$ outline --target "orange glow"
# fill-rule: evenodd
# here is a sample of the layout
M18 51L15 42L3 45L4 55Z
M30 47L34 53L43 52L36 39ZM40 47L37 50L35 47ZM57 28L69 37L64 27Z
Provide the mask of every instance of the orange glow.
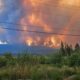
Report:
M42 1L34 0L30 0L31 3L33 7L37 7Z
M68 10L67 7L72 7L73 6L78 7L80 6L79 3L80 5L80 0L69 0L71 1L65 0L57 0L59 1L52 0L54 1L48 0L41 0L43 1L35 0L25 0L21 1L23 2L23 8L25 9L25 13L24 17L20 20L20 23L24 25L29 25L27 26L21 26L22 29L25 30L39 31L46 32L54 32L58 33L56 29L56 32L54 27L61 27L59 26L63 27L64 28L60 30L60 33L67 34L68 34L74 25L79 15L79 13L77 17L77 14L74 14L77 13L76 11L69 9L69 13L68 14ZM22 40L28 45L30 46L32 45L36 45L34 46L40 45L50 47L54 47L52 48L56 47L55 48L60 46L60 42L62 41L65 42L67 41L65 36L61 36L59 35L55 37L54 35L48 35L48 34L46 35L42 34L44 35L33 33L26 33L25 31L21 33L23 37L22 36ZM57 8L57 11L56 9L55 11L56 7L54 7L54 3L55 5L57 2L57 6L61 8ZM62 21L58 22L59 19L60 21L60 19L63 20L64 18L63 24L62 23ZM65 21L65 20L69 19L69 22ZM61 7L64 7L64 8L63 11ZM62 25L63 25L64 23L67 25L61 26ZM48 9L50 9L49 12L48 14ZM62 15L62 17L63 19L61 19L61 17ZM58 12L59 10L60 14ZM62 14L63 14L64 14L63 17ZM56 25L54 23L55 21ZM65 7L65 6L67 6L66 8ZM28 12L27 10L28 8ZM72 13L73 11L74 13ZM68 19L67 17L68 15ZM60 25L58 25L59 23Z
M30 14L27 14L27 11L25 17L19 22L22 24L26 24L24 25L29 24L33 26L36 26L35 28L33 27L32 30L37 31L37 29L40 29L41 31L48 32L52 32L55 30L51 28L53 27L49 25L45 22L44 21L42 16L47 16L40 11L41 12L36 11L42 6L40 5L44 5L46 3L45 0L41 1L35 0L23 0L23 5L26 10L27 5L32 8L32 12L31 10ZM22 35L25 37L23 37L22 41L23 39L24 43L25 41L28 46L35 45L35 46L40 45L50 47L56 47L54 48L59 47L59 44L57 38L53 37L55 36L50 36L50 35L42 37L42 36L36 34L36 36L31 35L28 33L23 32ZM26 26L22 27L24 26L20 27L25 30L27 30L31 29L30 26ZM28 19L28 22L25 20ZM26 38L24 35L26 34ZM50 0L46 0L48 1Z
M54 45L55 47L56 45L56 40L53 36L51 39L51 41Z
M26 40L26 44L28 44L28 46L31 46L33 42L32 38L30 37Z
M23 0L23 4L25 8L27 5L32 5L30 6L34 8L38 7L38 6L43 4L44 2L45 4L45 0L40 1L38 0Z
M60 0L60 6L69 6L67 7L72 6L79 7L80 5L80 0Z
M70 19L70 20L66 26L64 28L62 32L62 33L67 34L69 34L70 30L71 29L72 29L77 20L79 16L79 13L75 12L74 12L71 18ZM65 36L60 36L62 40L63 39L62 41L65 41L66 39L66 37ZM76 26L75 25L75 27L76 27Z
M26 42L26 43L28 46L35 45L35 46L39 45L40 38L38 36L34 41L34 38L33 38L29 36L30 37L25 38Z
M52 31L50 27L43 22L40 16L38 17L37 15L33 14L31 15L30 15L28 19L29 19L29 22L33 25L40 27L45 31L48 32Z
M60 44L59 44L57 39L53 36L49 36L51 37L47 37L44 42L44 46L51 47L55 48L54 47L56 48L60 46Z

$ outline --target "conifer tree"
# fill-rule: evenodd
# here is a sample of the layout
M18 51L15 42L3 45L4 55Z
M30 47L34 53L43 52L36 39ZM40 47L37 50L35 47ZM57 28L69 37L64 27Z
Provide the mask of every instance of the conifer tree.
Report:
M61 40L61 46L60 50L62 55L65 55L65 50L63 42Z
M80 46L77 42L75 46L75 51L78 52L80 51Z

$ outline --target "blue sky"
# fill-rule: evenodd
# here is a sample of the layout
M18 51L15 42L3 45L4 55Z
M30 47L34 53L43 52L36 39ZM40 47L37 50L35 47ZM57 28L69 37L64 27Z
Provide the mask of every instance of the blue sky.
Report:
M17 28L20 26L10 25L12 24L7 24L4 22L13 23L18 23L22 14L22 10L20 6L20 0L15 1L17 0L2 0L2 2L3 6L2 4L3 8L0 14L0 22L3 22L1 23L0 24L0 26L3 27L13 28ZM10 43L15 42L17 41L15 40L19 40L19 36L18 38L19 34L19 32L14 31L10 31L6 30L5 31L0 33L0 38L2 41L6 41Z

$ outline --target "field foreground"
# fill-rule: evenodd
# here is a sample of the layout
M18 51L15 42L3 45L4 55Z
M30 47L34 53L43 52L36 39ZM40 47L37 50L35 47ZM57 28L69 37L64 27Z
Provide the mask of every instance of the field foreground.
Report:
M75 54L75 52L73 55L69 56L63 56L59 54L47 55L44 56L40 55L36 55L24 54L20 54L17 56L13 56L9 53L8 53L4 54L4 55L0 57L0 80L80 80L80 58L79 54Z

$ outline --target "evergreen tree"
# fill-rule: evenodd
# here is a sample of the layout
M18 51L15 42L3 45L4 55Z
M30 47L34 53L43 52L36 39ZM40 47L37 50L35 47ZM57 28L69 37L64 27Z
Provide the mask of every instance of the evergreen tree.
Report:
M65 46L65 51L67 56L70 56L71 55L73 50L71 44L70 47L67 43Z
M65 55L65 50L63 42L61 42L61 46L60 50L62 55Z
M78 52L79 52L80 48L79 44L77 43L75 46L75 51Z

